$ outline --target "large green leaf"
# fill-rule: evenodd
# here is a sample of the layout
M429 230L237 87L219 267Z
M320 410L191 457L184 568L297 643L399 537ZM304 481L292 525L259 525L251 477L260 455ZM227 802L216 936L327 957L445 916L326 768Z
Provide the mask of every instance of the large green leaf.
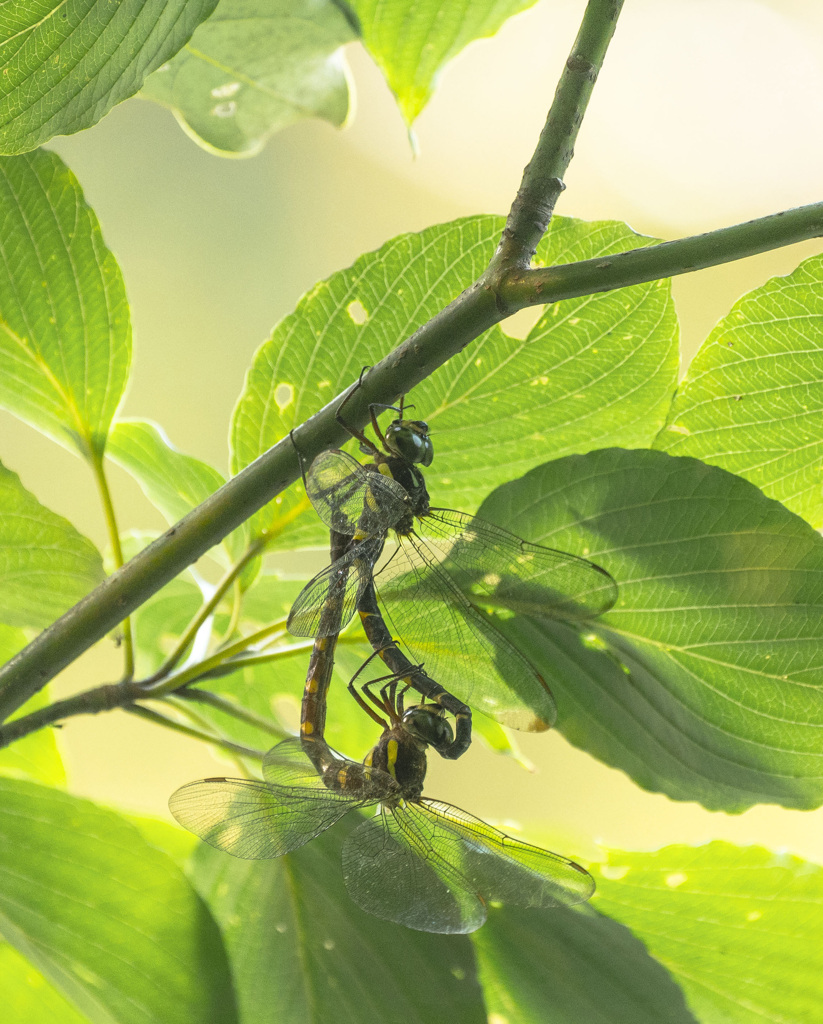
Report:
M436 936L408 930L367 915L352 903L343 886L341 862L342 838L363 819L353 813L333 830L287 856L273 861L241 861L203 845L194 858L195 881L221 924L233 970L242 1020L260 1024L322 1024L329 1021L356 1021L360 1024L384 1024L388 1021L402 1021L406 1024L429 1024L434 1020L484 1024L486 1017L474 970L471 948L467 938Z
M529 1024L697 1024L686 1007L682 992L665 969L650 957L642 942L628 929L585 906L581 908L521 911L513 908L492 909L486 924L471 936L478 959L478 970L490 1019Z
M93 804L36 784L0 778L0 933L49 979L91 1022L127 1024L193 1024L234 1023L236 1015L229 971L221 938L212 916L171 859L145 842L134 827L118 815Z
M428 102L438 76L445 64L473 40L494 35L510 16L532 6L537 0L473 0L456 3L444 3L440 0L348 0L360 21L364 43L383 72L408 124L413 122Z
M41 505L22 485L17 475L0 465L0 621L15 626L45 627L103 580L102 559L94 546L65 519Z
M667 968L681 986L691 1011L700 1022L731 1024L808 1024L819 1019L823 998L823 946L818 939L823 931L823 869L798 858L757 847L742 848L716 842L701 847L671 846L655 853L610 852L608 862L600 868L594 902L599 910L632 929L651 954Z
M171 108L186 131L205 148L224 155L250 156L260 151L271 134L299 120L312 116L324 118L336 126L343 125L349 111L349 91L346 67L340 48L356 36L341 7L332 0L222 0L213 16L197 29L189 43L167 64L154 73L144 84L142 95Z
M48 784L59 785L65 783L65 772L56 742L54 729L47 726L18 740L10 746L0 749L0 774L31 778ZM0 665L4 664L26 644L26 638L22 630L0 624ZM13 715L12 719L23 716L44 706L49 703L48 686L38 692Z
M88 1024L88 1018L80 1013L35 969L10 945L0 942L0 989L5 1019L13 1024Z
M562 623L518 617L499 624L538 666L558 699L558 728L575 744L628 773L640 786L717 809L739 811L760 801L807 809L823 803L823 539L798 517L742 479L692 459L671 457L659 452L610 449L547 464L492 494L480 514L530 540L586 555L609 570L619 585L618 605L580 635Z
M56 135L72 134L99 121L113 106L137 92L144 78L180 49L196 27L215 8L217 0L15 0L2 4L0 23L0 153L17 154L31 150Z
M86 205L78 181L54 153L41 151L0 161L0 405L62 444L85 455L102 452L111 419L124 393L131 357L131 331L125 291L117 263L103 241L95 213Z
M412 393L417 415L429 422L434 433L436 460L426 475L434 504L472 510L493 487L552 457L608 445L649 445L665 419L677 374L677 323L666 282L655 282L556 304L523 340L512 339L495 327L427 379ZM473 217L399 237L316 286L277 327L255 356L232 425L233 471L241 469L356 379L364 365L374 364L481 275L499 239L504 222L497 217ZM652 241L615 222L584 222L556 217L537 254L543 264L563 263L626 250ZM252 531L261 531L294 514L303 494L299 486L262 510L252 520ZM275 543L327 544L327 532L312 513Z
M112 429L106 449L106 455L132 475L151 502L159 509L169 523L175 523L224 484L226 480L216 469L196 458L180 452L170 441L161 428L151 422L128 419L118 421ZM242 554L247 531L245 525L229 534L223 542L229 554L236 559Z
M823 311L823 255L805 260L790 276L774 278L743 297L715 327L696 356L675 399L666 427L654 444L674 455L691 455L745 477L819 528L823 526Z

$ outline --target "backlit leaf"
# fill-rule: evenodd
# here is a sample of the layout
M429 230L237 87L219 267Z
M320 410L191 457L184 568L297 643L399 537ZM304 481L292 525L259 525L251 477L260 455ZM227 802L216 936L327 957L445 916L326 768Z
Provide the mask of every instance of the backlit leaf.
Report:
M103 451L109 426L126 386L131 356L131 329L124 285L115 258L105 246L96 217L84 199L78 181L53 152L39 151L27 155L0 159L0 405L61 444L86 456Z
M65 772L56 742L56 730L48 725L23 737L11 745L0 749L0 774L33 779L49 784L62 785L65 781ZM0 624L0 666L25 646L26 638L22 630ZM13 715L11 720L28 714L41 708L50 702L47 687L40 690Z
M474 971L470 945L464 937L446 937L417 932L379 920L360 911L348 897L342 881L341 850L343 836L363 820L353 813L335 828L290 855L269 861L242 861L202 844L194 859L194 879L222 927L236 983L241 1019L259 1024L280 1024L284 1021L317 1024L335 1020L372 1024L401 1021L405 1024L430 1024L435 1020L485 1024L486 1016Z
M820 427L823 410L823 256L815 256L803 262L791 275L774 278L743 297L713 330L692 362L676 397L667 424L654 445L674 455L691 455L745 477L818 528L823 527L823 432Z
M823 1000L823 948L818 940L823 924L823 868L787 854L778 854L759 847L742 848L715 841L702 847L671 846L652 854L610 851L608 861L596 874L598 888L593 903L601 911L630 928L682 988L687 1003L698 1021L731 1024L806 1024L817 1019Z
M512 339L495 326L413 390L411 397L418 415L431 425L436 456L426 478L434 504L472 511L492 487L552 457L612 444L637 446L649 444L665 419L677 374L677 323L666 283L656 282L556 304L542 317L524 340ZM374 364L461 292L483 271L499 239L504 221L494 217L472 217L396 238L377 252L360 257L353 266L316 285L276 327L271 338L258 350L235 411L232 428L232 469L237 472L357 379L363 366ZM537 255L544 264L563 263L637 247L652 241L615 222L584 222L556 217ZM305 498L300 484L251 519L253 533L269 529L297 513ZM328 535L316 516L308 511L296 526L271 543L295 546L327 544Z
M383 72L396 98L407 123L411 124L426 105L442 68L472 40L494 35L508 17L534 5L535 0L473 0L457 3L444 3L440 0L351 0L351 6L359 17L364 43Z
M578 632L559 622L520 616L498 624L537 665L557 699L559 728L570 741L629 774L639 785L677 799L701 801L708 808L736 812L761 801L811 809L823 801L823 539L801 519L742 479L692 459L671 457L658 452L610 449L546 464L492 494L480 513L531 541L585 555L608 570L619 584L616 607Z
M314 115L341 127L349 112L349 90L346 65L340 48L356 36L340 5L328 0L222 0L213 16L198 28L186 47L146 81L141 94L172 109L186 132L205 148L222 155L251 156L259 152L270 135L295 122Z
M0 934L34 965L82 1013L95 1024L169 1024L170 1020L184 1024L234 1024L236 1017L230 975L220 934L210 913L170 858L144 841L137 829L117 814L55 790L32 783L0 778Z
M103 580L102 558L94 546L65 519L41 505L22 485L17 475L0 465L0 621L13 626L45 627Z
M0 7L0 153L17 154L31 150L56 135L70 134L95 124L116 104L137 92L144 78L180 49L199 22L210 14L218 0L11 0Z

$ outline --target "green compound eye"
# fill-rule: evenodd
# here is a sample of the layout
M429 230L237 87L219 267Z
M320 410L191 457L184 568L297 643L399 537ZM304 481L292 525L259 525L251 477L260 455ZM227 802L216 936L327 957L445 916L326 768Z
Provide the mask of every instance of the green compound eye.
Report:
M428 432L428 425L424 421L396 420L388 426L385 436L386 445L392 452L408 463L419 464L429 466L433 459L433 445Z

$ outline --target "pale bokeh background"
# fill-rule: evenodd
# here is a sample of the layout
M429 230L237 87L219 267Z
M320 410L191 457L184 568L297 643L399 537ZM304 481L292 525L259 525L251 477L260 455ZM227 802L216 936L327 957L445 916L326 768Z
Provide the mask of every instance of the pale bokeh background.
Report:
M348 48L358 96L354 120L344 133L319 122L303 123L273 138L261 156L245 161L222 161L196 148L164 110L139 100L118 107L96 128L53 145L76 173L125 274L135 329L135 364L124 413L156 419L179 447L225 469L228 420L253 352L305 289L398 233L477 212L506 212L531 152L584 6L583 0L547 0L509 22L495 39L474 44L446 69L434 98L415 126L420 155L412 157L403 123L380 76L359 45ZM678 237L823 198L823 6L816 0L629 0L588 114L557 212L588 218L620 218L649 235ZM565 852L592 853L591 839L627 849L720 838L782 847L823 861L823 815L760 807L734 819L642 792L631 781L550 735L520 738L521 748L539 769L534 775L476 745L455 765L431 758L429 793L490 819L534 822L565 835ZM168 793L187 780L230 770L203 746L116 713L68 722L61 735L74 792L163 816ZM76 459L0 413L0 457L42 501L64 515L102 546L106 536L90 477ZM817 241L678 279L673 283L688 356L739 295L823 248ZM121 663L108 642L66 673L58 685L61 693L116 678ZM164 524L124 473L111 469L117 507L123 526L157 529Z

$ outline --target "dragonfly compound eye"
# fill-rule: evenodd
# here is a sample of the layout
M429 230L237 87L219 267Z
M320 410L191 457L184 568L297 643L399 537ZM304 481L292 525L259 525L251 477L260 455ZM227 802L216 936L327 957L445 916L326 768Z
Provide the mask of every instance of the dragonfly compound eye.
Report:
M433 459L433 445L428 432L428 425L424 421L402 420L396 420L388 426L385 436L386 445L390 451L397 455L407 463L418 464L429 466Z
M450 744L453 739L453 733L450 723L436 710L422 705L409 708L403 713L403 724L411 734L417 739L436 748Z

